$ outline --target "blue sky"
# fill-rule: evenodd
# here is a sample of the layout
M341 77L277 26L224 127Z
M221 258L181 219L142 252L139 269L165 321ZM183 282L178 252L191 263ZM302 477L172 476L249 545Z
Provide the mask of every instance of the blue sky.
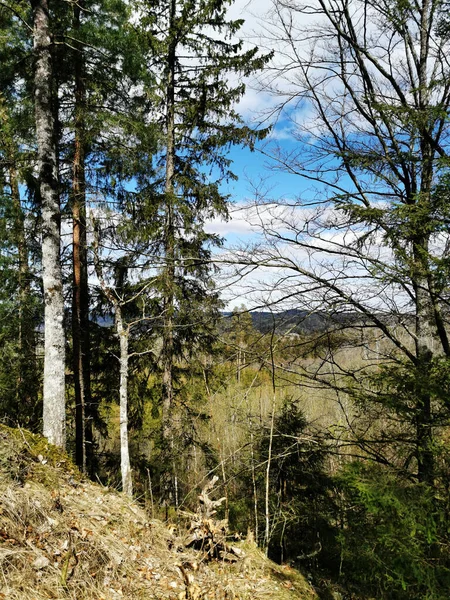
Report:
M233 207L255 199L255 185L266 191L266 199L295 198L308 186L300 177L271 169L269 159L256 149L253 153L248 148L234 147L230 150L229 157L233 162L231 169L238 177L238 181L223 185L223 191L230 195L231 220L226 223L214 222L207 228L218 232L225 237L228 245L234 245L240 241L247 242L256 239L255 233L246 227L241 216L233 217ZM252 46L257 45L265 52L260 34L265 26L265 17L272 5L272 0L235 0L231 5L228 12L229 17L233 19L243 18L245 22L240 34ZM259 85L256 81L248 80L247 90L237 109L247 123L258 123L263 113L271 110L280 100L265 92L258 90ZM292 123L284 119L275 124L268 141L276 141L282 149L291 151L298 146L291 134ZM262 148L267 142L258 144Z
M250 229L246 230L241 218L233 218L234 210L246 203L255 201L257 194L256 190L265 196L265 200L290 199L296 198L309 187L301 177L289 174L280 170L273 169L274 163L270 159L257 149L252 152L249 148L233 147L230 151L228 156L233 162L231 169L239 179L223 184L222 188L225 193L230 195L230 211L231 219L222 225L216 220L211 228L227 238L227 244L234 245L240 241L247 242L254 238L255 234L250 235ZM298 147L298 142L292 138L279 140L277 142L283 150L292 150ZM264 142L259 146L264 149Z

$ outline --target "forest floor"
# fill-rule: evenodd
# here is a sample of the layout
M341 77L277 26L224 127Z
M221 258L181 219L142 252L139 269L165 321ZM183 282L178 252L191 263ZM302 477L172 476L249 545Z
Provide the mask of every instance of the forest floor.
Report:
M66 454L47 444L45 439L23 430L0 426L0 599L17 600L65 599L82 600L154 599L181 600L317 600L317 595L303 576L294 569L271 562L249 541L236 543L238 558L233 562L208 559L204 552L186 548L183 542L185 533L149 517L139 505L120 493L83 479Z

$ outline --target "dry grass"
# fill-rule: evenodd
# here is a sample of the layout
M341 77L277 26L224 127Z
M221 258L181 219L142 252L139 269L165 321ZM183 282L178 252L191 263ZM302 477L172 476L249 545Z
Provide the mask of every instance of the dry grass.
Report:
M83 480L65 455L47 444L44 439L22 431L0 427L0 598L11 600L71 599L75 600L158 599L224 600L239 599L314 600L316 595L300 574L292 569L278 566L268 561L251 543L243 544L245 556L235 564L205 562L200 553L184 549L181 536L157 520L149 520L142 509L123 495Z

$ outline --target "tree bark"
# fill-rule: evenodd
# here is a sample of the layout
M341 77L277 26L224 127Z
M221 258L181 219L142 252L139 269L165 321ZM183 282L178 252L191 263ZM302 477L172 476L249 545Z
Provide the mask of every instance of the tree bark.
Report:
M413 283L416 300L416 353L421 377L429 370L434 351L434 341L438 335L438 327L429 276L430 272L429 255L429 235L421 235L413 239ZM434 457L432 424L431 391L420 386L417 409L417 456L419 481L432 485L434 481ZM433 9L429 0L423 0L420 11L420 49L418 69L418 109L424 112L430 109L430 88L428 80L427 66L430 49L430 35L429 31L430 19ZM431 199L434 169L434 152L429 139L427 128L429 122L422 122L420 129L421 173L420 192L415 202L428 208L431 204Z
M276 406L276 389L275 368L274 351L275 321L273 321L273 326L271 335L270 346L271 367L272 389L272 395L271 418L269 436L269 442L268 455L266 467L265 488L265 524L264 547L267 556L268 555L271 536L270 525L270 474L272 459L272 453L274 433L275 412Z
M17 418L18 422L28 426L37 419L34 409L37 403L38 380L36 370L36 339L31 304L30 272L27 240L25 226L25 216L20 195L18 165L18 157L19 149L13 135L14 129L7 106L1 101L1 124L3 128L2 147L5 156L9 177L8 183L10 190L13 214L13 241L17 250L18 268L18 330L17 334L18 364L15 394L16 405L14 413Z
M173 410L174 398L173 377L174 355L174 341L173 337L174 323L175 246L174 233L174 204L175 146L175 61L176 41L173 35L169 46L166 96L166 160L165 183L165 207L164 246L165 262L163 276L163 311L162 386L162 433L166 464L174 467ZM162 487L163 499L167 501L172 493L171 477L168 470L163 476ZM176 7L176 0L171 0L169 30L173 31Z
M85 474L92 467L92 441L93 441L90 378L89 298L87 264L86 223L85 140L85 113L86 95L84 83L84 60L81 46L77 44L79 54L76 58L74 67L75 81L75 130L72 195L73 237L73 281L72 314L73 360L76 413L76 463ZM80 11L83 3L79 2L74 8L74 31L80 30Z
M10 186L14 212L14 235L18 253L19 271L18 279L19 287L19 325L18 340L19 368L16 391L16 399L18 407L18 414L24 413L19 409L24 403L28 411L36 402L35 393L36 389L35 380L36 376L35 367L35 359L36 341L33 323L29 313L30 289L30 271L28 259L28 250L25 231L25 219L20 197L19 182L12 148L8 159L12 162L9 171Z
M45 333L44 350L43 432L50 442L61 447L65 446L66 433L65 428L65 357L64 308L60 259L60 218L59 190L56 157L55 127L52 99L53 70L52 66L49 12L47 0L32 0L33 15L35 64L34 69L35 103L35 117L38 154L37 158L42 208L42 258L44 303L45 307L44 316Z
M413 278L416 303L416 349L418 376L418 380L427 380L433 356L433 343L437 337L437 329L432 299L428 283L429 266L428 261L428 239L414 240L414 273ZM434 458L432 420L432 404L431 391L419 382L417 391L416 422L416 433L418 476L419 481L433 486L434 478Z
M116 330L119 337L120 349L120 385L119 389L120 405L120 437L121 459L122 491L131 498L133 492L129 452L128 429L128 363L129 359L128 344L129 333L128 328L124 327L121 308L119 304L116 304L115 309Z
M120 429L121 464L122 486L123 492L132 498L132 482L130 461L129 454L128 431L128 373L129 351L129 328L124 325L121 302L106 282L100 262L99 251L98 227L94 222L94 234L93 249L95 270L103 292L114 308L116 329L119 339L120 351L119 360L120 378L119 391L120 409L119 407Z

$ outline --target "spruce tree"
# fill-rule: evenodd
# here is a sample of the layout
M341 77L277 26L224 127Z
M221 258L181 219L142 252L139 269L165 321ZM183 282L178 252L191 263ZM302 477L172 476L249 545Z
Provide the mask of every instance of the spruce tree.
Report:
M242 21L227 20L228 0L172 0L167 3L141 3L145 15L141 21L142 32L149 45L148 69L156 74L157 86L148 90L154 99L155 116L159 118L161 130L161 150L158 160L160 176L153 184L149 200L154 206L154 225L152 235L152 249L158 258L159 286L161 298L162 346L161 357L162 383L162 440L167 468L175 470L175 440L179 435L180 408L177 404L176 373L188 339L192 351L200 341L209 327L203 316L209 317L219 309L218 297L212 282L211 252L214 246L221 245L220 237L205 232L205 221L217 215L227 216L227 199L221 189L221 182L234 177L226 153L232 144L252 145L255 139L265 134L246 127L234 106L243 95L245 88L242 78L261 68L268 58L259 56L257 49L243 50L243 43L236 40ZM170 484L170 476L166 473L163 494L167 497L176 491L176 472ZM189 322L181 322L187 304L191 309ZM239 80L235 85L229 82L230 75ZM197 313L192 315L194 305Z
M35 244L29 238L29 231L35 224L34 184L30 163L33 153L28 150L33 144L33 125L31 108L30 69L30 31L23 25L27 15L26 6L17 7L17 15L5 6L0 11L1 40L0 45L0 127L1 131L0 146L0 215L1 219L0 240L1 291L0 302L0 337L2 341L2 357L0 370L1 406L7 419L32 427L37 424L39 380L37 374L35 330L38 322L38 305L36 288L33 284L34 277L31 251Z
M111 145L116 143L122 129L121 118L133 118L126 84L133 76L135 58L127 57L137 49L130 43L132 31L128 24L130 10L124 2L104 0L100 3L85 0L72 5L68 14L62 16L57 34L61 43L56 58L60 67L61 120L67 133L61 137L61 161L66 167L63 181L73 224L72 247L72 357L75 399L75 452L77 465L85 472L93 470L93 423L96 413L95 403L92 399L90 365L91 359L88 272L87 222L87 203L94 194L104 193L114 202L114 192L104 176L103 167Z

